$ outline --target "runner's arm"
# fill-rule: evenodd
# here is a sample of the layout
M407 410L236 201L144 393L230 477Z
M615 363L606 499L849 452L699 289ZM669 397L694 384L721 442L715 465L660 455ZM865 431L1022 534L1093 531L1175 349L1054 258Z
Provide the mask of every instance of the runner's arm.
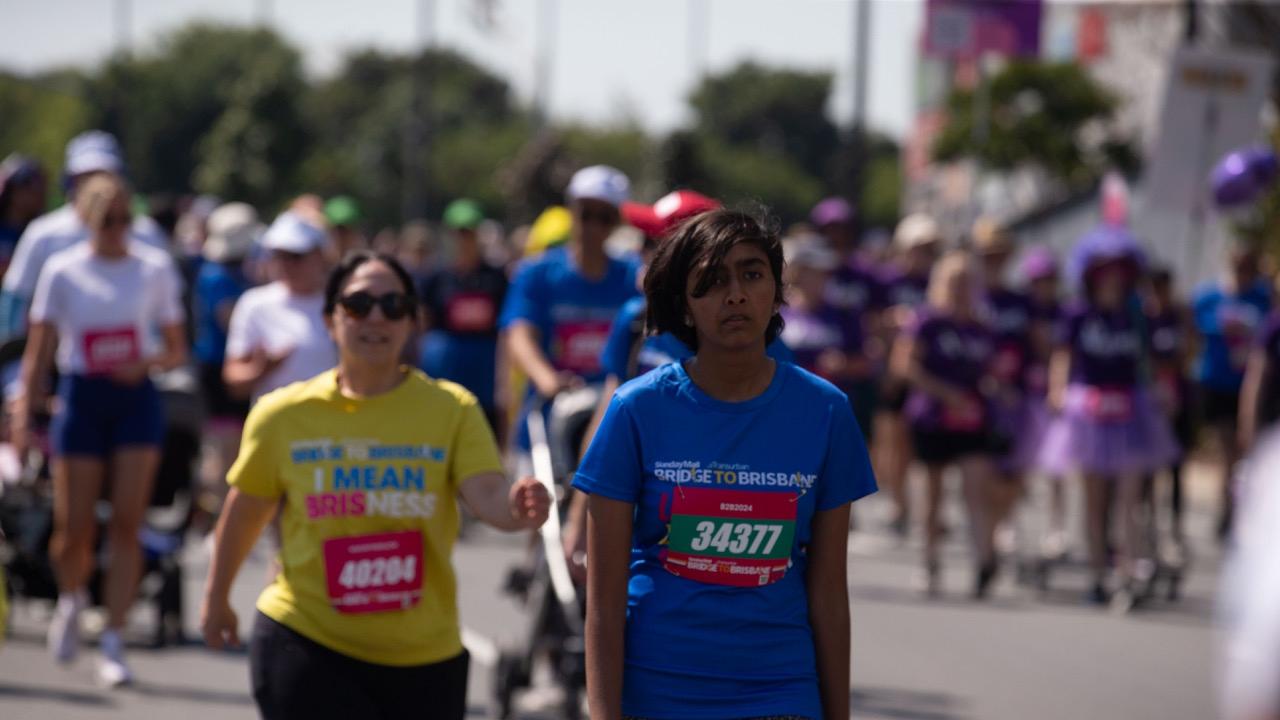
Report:
M511 531L539 528L548 517L550 501L546 488L536 478L523 478L510 486L504 475L497 472L487 472L466 478L459 484L459 493L467 508L480 520L499 530Z
M1257 414L1263 380L1268 371L1268 359L1264 348L1254 348L1250 354L1241 388L1238 415L1238 441L1241 449L1247 451L1252 445L1257 431Z
M895 344L893 362L895 372L913 386L945 403L964 402L963 393L954 386L936 377L924 369L921 359L922 349L919 343L909 335L903 335Z
M557 394L565 385L560 375L550 363L540 347L538 331L533 324L523 320L515 320L504 333L511 359L519 369L523 371L541 395L549 398Z
M586 651L587 691L590 717L594 720L620 720L623 676L627 591L634 504L594 495L589 498L587 522L588 554L586 619Z
M586 521L588 497L585 493L569 488L570 502L564 525L564 549L571 572L579 583L585 579L585 568L581 563L581 558L585 555L586 545ZM614 393L619 386L619 378L615 375L609 374L603 386L600 401L596 410L588 425L580 448L579 459L584 456L611 402Z
M850 713L850 619L847 580L847 549L850 505L846 503L830 510L815 512L812 524L812 540L808 552L807 594L816 658L820 696L825 720L846 720Z
M1048 399L1050 407L1055 410L1061 409L1065 396L1065 392L1069 381L1071 369L1071 352L1069 348L1062 347L1054 350L1050 358L1048 377Z
M201 612L201 625L206 644L215 649L240 646L236 617L229 603L229 592L234 579L245 559L275 512L279 500L244 493L234 486L229 493L217 525L214 545Z

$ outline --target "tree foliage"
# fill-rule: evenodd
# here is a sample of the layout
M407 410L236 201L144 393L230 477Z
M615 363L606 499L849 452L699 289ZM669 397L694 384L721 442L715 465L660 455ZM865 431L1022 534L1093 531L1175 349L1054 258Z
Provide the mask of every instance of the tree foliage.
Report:
M653 137L632 121L602 127L566 122L538 129L505 80L452 49L434 49L417 55L365 49L350 53L332 76L313 81L303 76L300 53L273 30L196 23L172 32L138 54L113 56L93 70L69 70L28 77L0 74L0 106L7 110L0 128L0 154L16 149L38 155L56 176L65 143L77 132L96 126L117 134L124 146L133 182L144 192L201 192L250 202L270 216L292 195L305 191L355 196L372 226L400 223L407 188L421 188L414 200L436 218L447 202L462 195L476 198L494 218L527 223L549 203L561 202L564 185L577 167L598 163L615 165L631 176L636 198L650 201L672 188L691 187L731 203L764 202L789 222L801 218L824 195L847 192L851 158L848 140L828 117L831 74L743 64L706 78L689 96L694 122L664 137ZM895 144L873 136L867 147L864 212L874 224L893 222L900 181Z
M1135 169L1137 155L1124 139L1112 137L1108 126L1118 106L1118 99L1089 76L1078 64L1019 61L1010 63L988 80L985 131L974 126L981 121L981 100L976 89L957 89L947 99L948 121L932 146L933 158L942 162L974 157L993 170L1011 170L1023 166L1039 166L1053 177L1072 186L1087 184L1111 166L1128 171Z

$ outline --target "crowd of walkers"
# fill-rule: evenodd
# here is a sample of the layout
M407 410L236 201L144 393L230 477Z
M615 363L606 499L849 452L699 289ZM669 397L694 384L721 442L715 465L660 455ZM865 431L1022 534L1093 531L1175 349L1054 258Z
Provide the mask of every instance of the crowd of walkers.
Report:
M923 592L943 595L944 501L952 474L960 478L977 600L987 597L1010 551L1060 559L1068 550L1067 490L1077 483L1084 501L1081 534L1091 573L1086 601L1128 610L1144 602L1158 564L1185 559L1183 462L1202 440L1212 443L1219 465L1221 538L1229 537L1235 506L1233 464L1280 414L1280 312L1273 308L1273 269L1257 246L1232 244L1219 279L1186 296L1124 224L1099 224L1065 257L989 217L957 229L918 213L904 217L885 243L860 242L855 207L836 197L788 228L683 188L648 205L632 201L629 178L607 165L580 169L566 186L565 204L508 233L473 200L456 199L436 222L369 234L355 200L300 195L266 223L251 205L197 196L162 214L132 192L115 138L95 130L70 142L63 173L67 204L43 216L47 178L37 163L15 155L0 164L0 334L26 340L21 364L7 377L8 439L22 458L47 435L55 502L51 556L60 590L48 640L58 662L74 657L94 554L94 505L109 487L107 628L100 640L100 679L113 686L131 680L120 635L139 578L138 530L158 465L163 418L152 376L186 365L197 369L206 415L195 527L210 534L213 559L201 620L212 646L240 642L228 589L258 535L273 526L280 571L262 595L249 644L255 697L265 717L360 715L372 702L393 717L429 692L447 718L464 713L467 659L460 643L451 556L460 505L501 530L536 529L548 515L548 489L534 479L527 419L564 393L592 388L593 417L565 517L565 554L587 592L588 698L601 717L762 717L835 717L848 706L848 613L845 549L850 503L882 486L893 515L851 519L856 524L884 522L900 538L921 531ZM1014 531L1034 483L1045 483L1050 501L1043 533Z

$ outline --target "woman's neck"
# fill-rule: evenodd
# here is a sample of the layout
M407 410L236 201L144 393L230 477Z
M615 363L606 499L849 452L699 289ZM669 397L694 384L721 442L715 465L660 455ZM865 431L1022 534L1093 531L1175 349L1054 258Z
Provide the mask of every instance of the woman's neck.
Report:
M107 246L95 243L92 246L93 253L98 257L109 260L116 260L125 257L128 253L127 247L122 245L118 246Z
M399 385L405 374L402 368L397 364L389 366L385 365L369 365L361 363L340 362L337 375L338 388L343 395L354 398L369 398L387 393Z
M763 343L758 347L742 351L724 351L702 347L686 367L692 381L710 397L723 402L741 402L757 397L767 389L772 381L777 364L766 355Z
M603 245L594 246L581 242L571 242L569 249L569 253L574 265L583 276L594 281L602 280L607 274L608 268L608 257L604 250Z

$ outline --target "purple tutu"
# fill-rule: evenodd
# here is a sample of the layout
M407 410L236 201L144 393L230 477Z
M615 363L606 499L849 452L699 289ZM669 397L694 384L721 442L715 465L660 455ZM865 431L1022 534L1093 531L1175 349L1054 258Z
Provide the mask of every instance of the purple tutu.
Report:
M1066 390L1063 410L1049 422L1036 458L1036 466L1051 474L1061 476L1074 472L1084 472L1111 476L1153 473L1168 466L1177 459L1180 451L1167 418L1146 388L1109 389L1072 383Z
M1045 400L1042 396L1023 395L1015 404L997 403L995 413L997 430L1009 441L1008 450L999 460L1000 469L1004 472L1016 474L1031 471L1038 467L1039 453L1052 416Z

